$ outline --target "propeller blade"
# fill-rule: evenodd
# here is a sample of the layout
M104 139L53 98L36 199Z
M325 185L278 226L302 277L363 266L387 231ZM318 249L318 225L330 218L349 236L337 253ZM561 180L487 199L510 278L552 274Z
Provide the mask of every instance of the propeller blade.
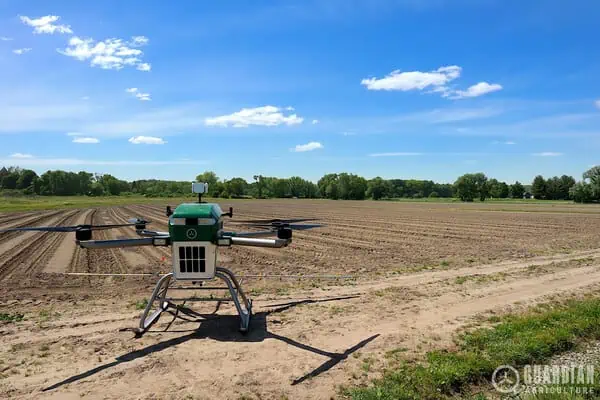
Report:
M147 220L146 220L142 218L131 218L127 220L129 221L128 222L132 224L148 224L152 222Z
M327 225L317 224L291 224L285 228L289 228L295 230L305 230L321 227L323 227Z
M134 226L138 224L130 223L128 224L119 224L97 225L87 225L65 226L41 227L23 227L0 230L0 233L18 231L34 231L57 232L73 232L81 230L103 230L123 227Z
M79 225L78 228L80 229L99 230L103 230L116 228L134 226L138 224L132 223L128 223L126 224L117 224L97 225Z
M274 223L280 223L285 224L302 222L318 220L318 218L306 218L284 219L280 219L274 218L276 219L265 219L243 220L237 220L232 222L248 224L265 225L270 225Z
M4 232L25 231L36 231L59 232L71 232L75 231L77 227L22 227L18 228L12 228L8 229L0 230L0 232Z

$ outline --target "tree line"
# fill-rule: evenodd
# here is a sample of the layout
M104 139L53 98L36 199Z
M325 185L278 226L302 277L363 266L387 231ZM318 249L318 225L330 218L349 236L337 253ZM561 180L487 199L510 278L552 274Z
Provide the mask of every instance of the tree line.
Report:
M223 180L210 170L196 176L196 181L209 183L209 196L224 198L322 198L347 200L407 198L458 198L463 201L485 200L491 198L518 198L531 197L544 200L574 200L578 202L591 202L600 201L600 165L585 172L582 180L578 182L571 176L566 175L547 178L537 175L529 187L517 181L511 184L487 177L484 173L463 174L452 184L421 180L385 179L378 177L369 180L357 175L346 173L332 173L324 175L315 183L297 176L283 178L254 175L251 183L240 177ZM125 181L108 174L95 174L83 171L75 172L56 170L47 171L39 176L34 170L3 166L0 170L0 189L3 193L49 195L61 196L70 195L104 196L109 195L141 195L149 197L169 197L190 195L190 181L144 180Z

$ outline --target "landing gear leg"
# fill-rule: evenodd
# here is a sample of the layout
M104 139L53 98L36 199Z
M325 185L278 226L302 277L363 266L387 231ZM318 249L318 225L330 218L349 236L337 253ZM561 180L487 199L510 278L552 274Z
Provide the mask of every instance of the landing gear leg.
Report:
M239 330L244 334L248 332L252 313L252 302L246 296L233 272L226 268L222 267L216 267L216 271L215 275L222 279L226 284L228 286L231 297L235 305L240 318L240 326ZM242 302L239 301L241 297Z
M155 288L141 317L139 326L135 331L138 337L142 336L153 324L157 322L163 312L167 310L170 304L166 299L166 294L172 278L173 273L169 273L160 278ZM150 313L154 308L154 312Z

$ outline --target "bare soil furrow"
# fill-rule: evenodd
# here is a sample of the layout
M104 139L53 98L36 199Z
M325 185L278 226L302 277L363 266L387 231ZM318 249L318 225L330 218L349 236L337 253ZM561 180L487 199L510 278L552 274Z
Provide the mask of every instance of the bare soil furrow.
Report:
M47 257L52 248L54 242L60 239L60 233L50 232L37 232L27 232L16 238L12 244L11 248L0 255L0 280L6 279L14 271L18 268L22 273L28 270L43 257ZM78 211L63 212L61 216L55 217L48 221L51 225L60 225L71 219Z

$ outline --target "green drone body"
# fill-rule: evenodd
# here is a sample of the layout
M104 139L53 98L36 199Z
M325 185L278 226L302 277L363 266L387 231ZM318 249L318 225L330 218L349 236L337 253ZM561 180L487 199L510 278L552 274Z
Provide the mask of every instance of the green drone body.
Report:
M169 219L169 234L172 242L198 241L209 242L216 244L219 235L219 231L223 229L223 212L218 204L210 203L186 203L178 205Z

